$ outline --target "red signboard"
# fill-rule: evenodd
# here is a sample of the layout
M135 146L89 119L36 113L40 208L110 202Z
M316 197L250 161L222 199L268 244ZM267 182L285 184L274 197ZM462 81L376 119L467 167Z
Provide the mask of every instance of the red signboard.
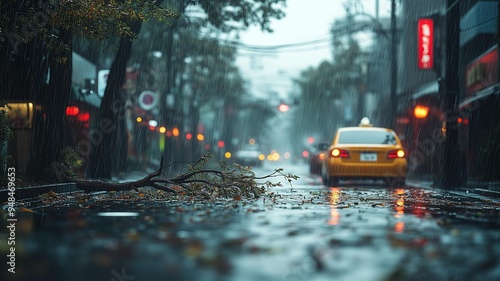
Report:
M496 46L490 50L476 59L468 65L466 71L465 75L466 83L466 88L467 96L494 84L498 82L498 49Z
M424 70L432 70L434 66L434 23L433 19L427 18L422 18L418 20L418 55L417 53L418 61L418 68Z

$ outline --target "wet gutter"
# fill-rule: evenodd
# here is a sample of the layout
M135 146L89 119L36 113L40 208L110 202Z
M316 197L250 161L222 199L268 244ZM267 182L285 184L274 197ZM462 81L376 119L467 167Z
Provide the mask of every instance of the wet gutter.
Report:
M75 192L79 190L76 187L76 183L58 183L56 184L51 184L16 188L15 193L15 199L18 200L33 198L45 193L52 191L56 193L62 193ZM4 202L8 200L9 194L9 190L4 188L0 189L0 202Z

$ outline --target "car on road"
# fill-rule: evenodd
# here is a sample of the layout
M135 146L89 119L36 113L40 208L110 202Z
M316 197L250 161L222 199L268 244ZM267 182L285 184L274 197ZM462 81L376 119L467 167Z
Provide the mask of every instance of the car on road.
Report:
M321 175L324 185L330 186L334 186L338 185L340 180L357 179L384 179L389 186L401 186L406 181L407 163L406 154L396 133L391 129L379 127L375 127L370 123L369 119L365 117L361 121L358 127L349 127L339 128L336 132L331 144L328 149L322 167Z
M261 154L262 154L258 149L252 148L242 148L236 152L234 158L235 162L241 165L248 166L258 167L262 166L263 159L261 159Z
M309 151L309 155L308 159L309 165L309 170L310 174L320 175L324 159L325 159L325 154L329 146L329 144L325 143L321 143L314 145Z

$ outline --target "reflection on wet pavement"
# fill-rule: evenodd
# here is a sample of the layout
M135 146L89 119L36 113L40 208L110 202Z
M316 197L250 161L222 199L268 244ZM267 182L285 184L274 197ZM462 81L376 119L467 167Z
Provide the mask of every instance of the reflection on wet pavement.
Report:
M78 204L62 203L58 205L36 207L33 203L20 213L16 231L16 275L1 271L2 280L101 280L105 281L138 280L351 280L499 280L500 272L497 262L500 257L499 204L473 198L455 197L435 191L408 187L393 189L378 186L354 185L326 188L320 185L318 180L296 167L302 178L291 187L286 185L269 191L265 197L256 201L221 200L207 203L140 199L134 200L81 200ZM7 253L7 233L1 232L1 254L5 257ZM127 198L127 194L120 194L121 198Z

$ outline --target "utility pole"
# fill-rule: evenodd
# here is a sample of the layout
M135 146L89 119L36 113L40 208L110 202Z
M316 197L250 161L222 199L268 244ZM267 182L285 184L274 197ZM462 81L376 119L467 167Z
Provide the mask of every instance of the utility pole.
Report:
M453 0L447 0L446 27L446 33L445 37L446 46L445 69L445 107L446 129L446 137L444 145L443 163L444 177L442 183L442 189L456 189L460 183L462 177L460 175L461 155L458 146L458 126L456 110L457 110L459 75L458 71L459 57L459 5L459 1Z
M391 62L390 75L391 79L390 88L390 109L391 113L389 125L394 129L396 126L396 121L398 113L397 112L397 92L396 94L397 88L397 42L396 17L396 4L395 0L391 0Z

